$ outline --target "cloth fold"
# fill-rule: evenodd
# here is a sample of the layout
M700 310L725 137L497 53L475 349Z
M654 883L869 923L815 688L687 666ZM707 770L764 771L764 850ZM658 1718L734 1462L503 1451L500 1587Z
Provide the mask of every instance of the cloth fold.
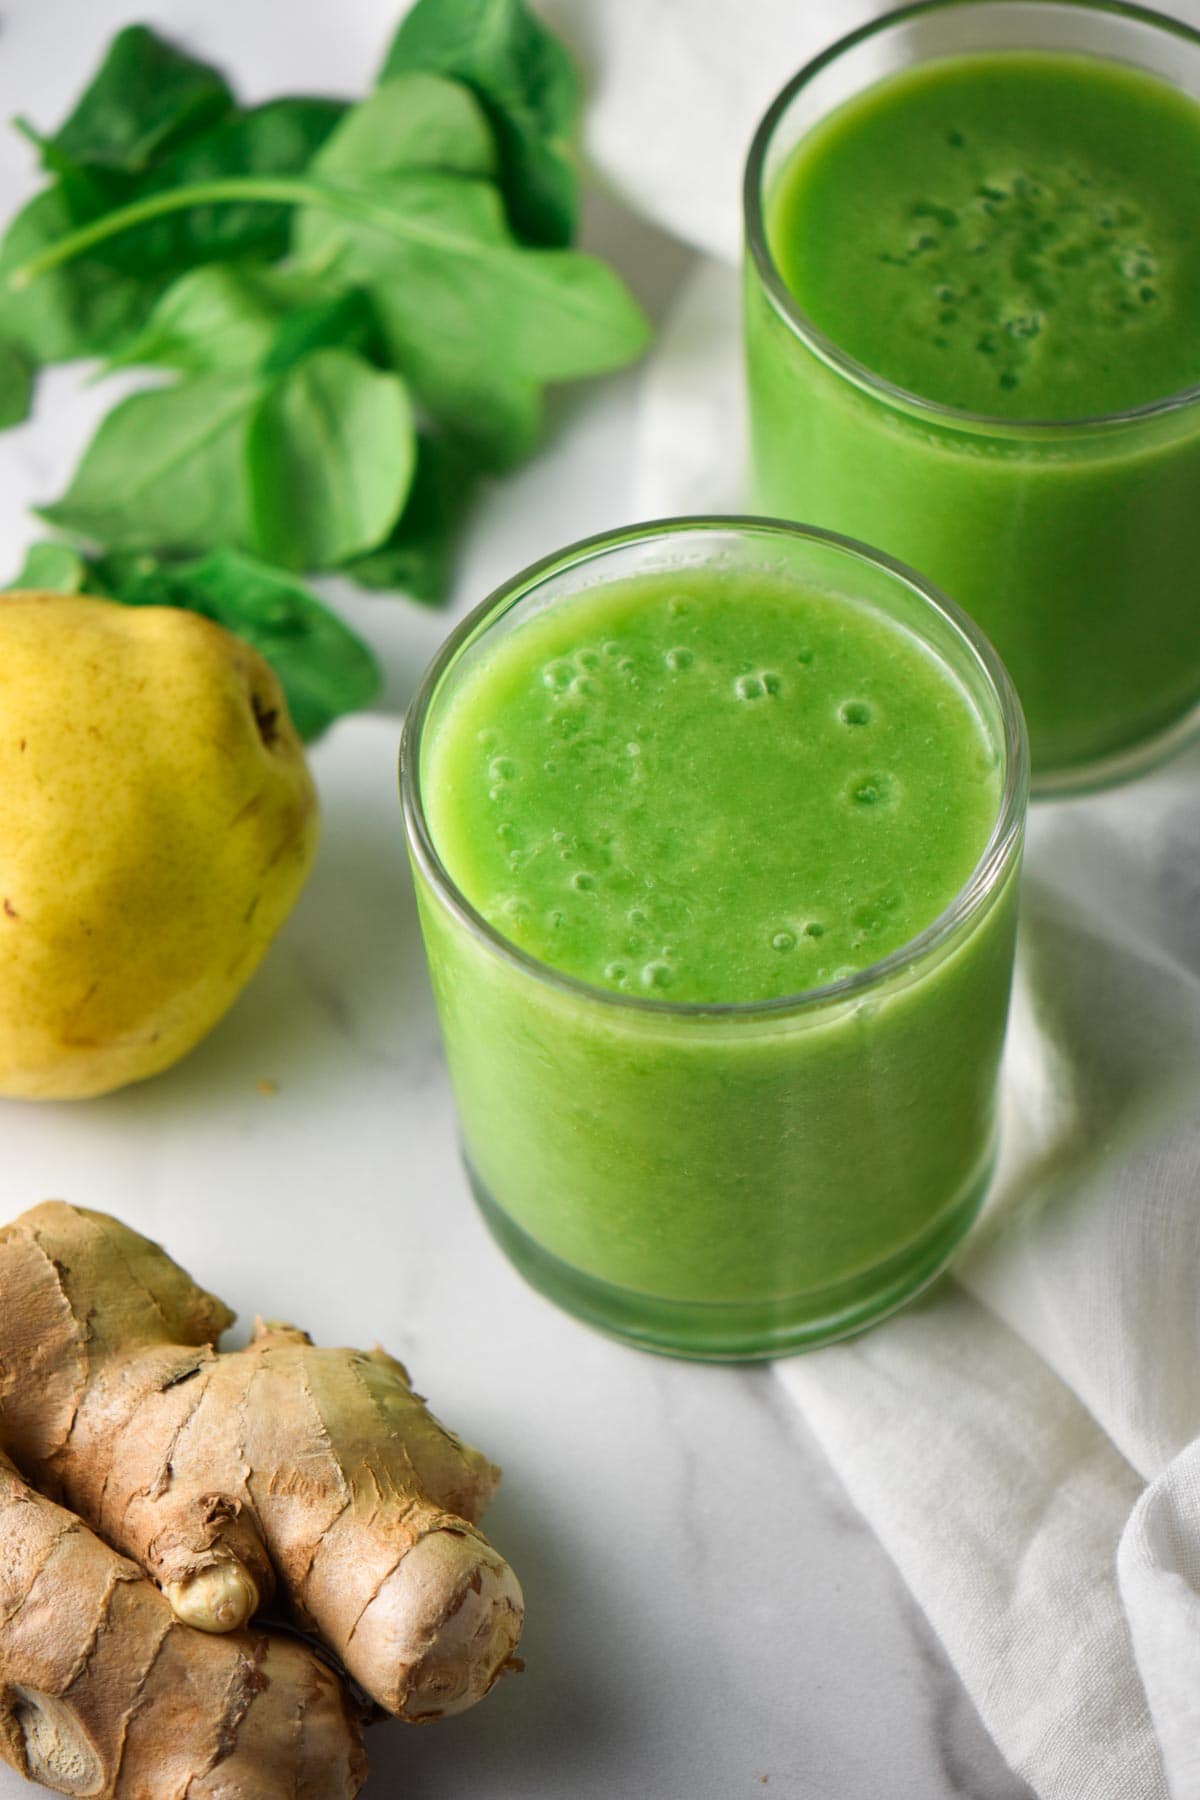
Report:
M1119 1583L1138 1662L1172 1791L1177 1800L1200 1793L1200 1552L1196 1522L1200 1517L1200 1444L1194 1442L1145 1490L1127 1522L1118 1554Z

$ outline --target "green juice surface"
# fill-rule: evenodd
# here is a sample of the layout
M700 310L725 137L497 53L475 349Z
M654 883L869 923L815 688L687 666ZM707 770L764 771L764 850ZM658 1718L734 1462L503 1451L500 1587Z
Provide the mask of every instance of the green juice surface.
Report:
M764 574L706 572L630 578L570 599L500 638L465 679L426 745L424 771L433 839L462 892L499 931L536 957L597 987L686 1003L763 1000L796 993L864 968L897 949L937 917L967 882L999 810L997 762L969 700L948 671L899 626L863 608Z
M1025 52L945 59L891 78L834 114L805 139L771 197L769 236L781 274L814 323L870 370L927 399L991 416L1067 420L1110 413L1158 400L1200 381L1200 229L1200 106L1167 84L1131 68L1082 56Z

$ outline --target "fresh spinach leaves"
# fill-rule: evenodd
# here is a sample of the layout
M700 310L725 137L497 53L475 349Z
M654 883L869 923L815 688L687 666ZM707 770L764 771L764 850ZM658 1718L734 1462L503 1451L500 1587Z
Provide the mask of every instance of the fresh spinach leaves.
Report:
M22 350L13 344L0 342L0 431L22 421L29 413L34 383L34 364Z
M246 545L251 526L245 476L247 432L259 389L251 376L220 372L200 375L180 383L135 394L120 402L101 424L62 499L39 510L46 521L87 540L118 550L161 550L174 554L194 553L223 544Z
M394 531L381 545L344 565L344 573L366 588L401 591L422 602L436 604L444 597L450 577L451 548L456 531L471 502L476 476L475 466L460 444L449 438L418 435L416 464L407 502Z
M291 569L331 568L385 540L399 517L411 480L415 450L411 407L403 382L347 349L323 347L276 375L208 370L172 385L131 395L106 417L61 500L40 510L47 521L79 536L123 551L161 548L176 556L230 545Z
M35 283L17 289L12 285L13 274L73 231L75 225L60 183L56 182L33 197L14 218L0 244L0 340L20 349L36 366L114 350L138 325L157 295L160 286L119 271L98 258L85 257L51 271Z
M423 69L462 81L479 98L495 131L501 164L503 190L515 230L527 242L563 248L575 239L579 209L579 180L574 146L581 105L581 85L576 67L564 47L519 0L419 0L403 20L386 56L382 77Z
M92 575L92 571L83 555L68 544L55 540L39 540L31 546L20 569L7 585L6 591L26 589L72 594L94 593L99 597L108 597L106 590Z
M348 112L317 153L312 167L335 178L386 175L405 168L436 169L469 176L493 177L498 167L494 135L481 106L466 87L432 74L405 74L383 82L376 90Z
M11 224L0 250L0 428L26 414L36 365L86 354L169 372L170 382L121 400L101 423L66 492L42 516L91 550L39 544L21 578L40 586L91 584L127 602L190 605L232 624L273 657L309 730L374 692L373 660L297 581L294 571L337 569L369 588L395 588L428 602L444 595L455 533L480 473L512 466L538 444L546 385L612 370L641 353L649 331L642 313L611 268L572 248L579 206L573 143L581 93L569 54L519 0L418 0L394 37L378 87L358 104L294 96L243 109L220 73L139 25L121 32L64 125L36 141L51 183ZM329 654L331 672L307 668L308 659Z
M321 348L312 352L269 383L250 421L246 445L251 540L262 556L288 569L329 568L362 554L386 538L399 517L411 483L415 451L412 409L404 384L396 375L372 368L364 359L343 348Z
M47 142L47 152L80 163L90 163L134 173L144 170L169 149L233 111L236 102L221 73L166 42L145 25L132 25L120 31L110 44L99 69L60 129Z

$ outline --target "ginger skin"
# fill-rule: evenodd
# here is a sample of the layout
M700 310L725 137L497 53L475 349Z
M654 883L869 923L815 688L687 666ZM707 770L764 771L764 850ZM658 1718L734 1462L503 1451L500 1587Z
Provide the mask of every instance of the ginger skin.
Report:
M390 1713L420 1722L458 1711L478 1700L512 1661L524 1614L520 1590L510 1568L475 1527L498 1481L498 1470L432 1419L399 1364L382 1351L319 1350L295 1327L259 1322L246 1349L221 1354L215 1344L233 1316L151 1242L107 1216L51 1201L26 1213L0 1233L0 1440L25 1477L149 1573L181 1619L215 1633L239 1628L275 1591L302 1627L320 1635L368 1694Z
M100 1542L80 1521L30 1488L5 1456L0 1458L0 1756L27 1778L87 1800L354 1800L367 1774L360 1734L341 1681L302 1644L245 1631L217 1638L193 1632L175 1620L165 1599L141 1571Z

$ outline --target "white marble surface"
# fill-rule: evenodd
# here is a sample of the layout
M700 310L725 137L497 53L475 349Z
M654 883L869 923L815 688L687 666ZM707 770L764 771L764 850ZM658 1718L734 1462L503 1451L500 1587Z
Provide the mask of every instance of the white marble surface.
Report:
M562 405L556 437L536 463L484 499L470 530L455 607L438 615L381 597L339 598L385 659L389 714L343 723L315 754L327 826L314 878L257 980L212 1037L179 1068L138 1089L81 1106L3 1107L0 1209L6 1217L51 1194L112 1210L153 1235L242 1313L292 1317L326 1342L384 1343L405 1360L438 1411L505 1465L506 1481L488 1528L520 1572L528 1597L527 1668L471 1715L430 1732L381 1727L371 1737L374 1800L731 1800L764 1792L797 1800L1019 1800L1028 1790L1004 1768L924 1621L803 1430L770 1371L699 1368L652 1358L593 1335L527 1291L493 1248L467 1199L405 863L394 779L399 710L452 618L503 576L552 546L628 518L638 378L624 375ZM301 83L349 91L362 84L391 22L379 0L288 6L266 0L161 0L143 12L240 72L249 94ZM127 10L127 0L16 0L0 18L0 110L52 123ZM48 382L36 422L0 440L0 563L14 569L33 527L26 508L61 486L87 425L108 400L67 373ZM590 231L657 306L685 272L687 255L611 207L594 206ZM14 139L0 146L0 205L8 212L29 182L27 154ZM19 1778L0 1771L0 1800L29 1792Z

